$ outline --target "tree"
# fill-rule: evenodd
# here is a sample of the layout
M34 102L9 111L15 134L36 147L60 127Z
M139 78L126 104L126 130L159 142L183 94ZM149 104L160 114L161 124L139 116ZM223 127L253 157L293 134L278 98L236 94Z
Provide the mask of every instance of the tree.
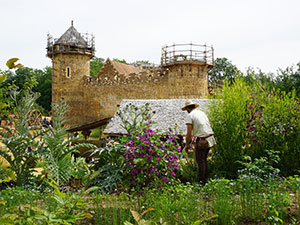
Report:
M4 86L16 86L17 91L26 92L26 90L31 90L40 93L40 97L37 99L36 103L40 106L40 110L48 112L51 108L52 88L52 67L45 67L43 70L30 68L28 67L18 68L15 72L11 71L7 73L7 79L4 83Z
M242 78L249 86L254 85L258 82L257 81L266 88L270 90L272 90L272 88L275 88L274 78L274 74L273 73L269 73L267 74L263 72L259 69L259 70L257 73L252 67L248 67L245 74L244 74Z
M37 85L36 76L37 78L37 72L38 70L35 71L34 69L27 67L23 67L16 70L14 71L16 72L7 73L7 79L5 82L6 85L14 85L16 86L18 91L20 91L26 89L31 89L35 86Z
M215 61L215 65L214 69L208 72L208 77L210 85L213 86L220 84L222 84L224 80L228 80L230 83L234 83L233 82L241 72L240 71L236 66L231 63L231 61L226 58L217 58Z
M97 75L103 65L104 61L104 59L102 58L95 57L91 60L90 65L90 76L92 76L93 77Z
M278 73L277 71L277 76L275 80L275 86L282 91L289 92L295 89L297 98L300 98L300 62L298 62L296 69L294 66L288 67L285 69L279 69Z
M37 78L37 84L33 89L34 92L38 92L40 93L40 97L36 100L37 104L41 106L45 110L48 112L51 110L52 94L52 68L50 67L46 67L42 70L36 70Z
M128 64L125 59L119 60L121 59L114 58L113 61L120 62L121 63Z

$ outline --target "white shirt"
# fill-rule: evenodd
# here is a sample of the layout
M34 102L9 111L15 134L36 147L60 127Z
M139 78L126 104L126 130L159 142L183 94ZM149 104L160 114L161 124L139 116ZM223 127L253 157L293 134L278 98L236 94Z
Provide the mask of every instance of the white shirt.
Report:
M210 135L214 134L209 121L208 118L204 112L197 108L196 108L189 113L186 119L186 124L192 124L192 136L197 137L206 137ZM206 139L208 141L209 145L209 147L211 147L216 144L215 138L212 136L211 136Z

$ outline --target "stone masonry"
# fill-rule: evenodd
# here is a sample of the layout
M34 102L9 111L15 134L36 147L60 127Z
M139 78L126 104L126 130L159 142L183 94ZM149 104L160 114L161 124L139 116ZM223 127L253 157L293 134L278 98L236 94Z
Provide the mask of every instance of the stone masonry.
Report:
M53 64L52 97L52 102L57 103L61 98L65 99L70 108L68 116L70 126L75 126L102 119L113 116L116 111L118 106L123 99L205 99L208 95L208 71L213 67L213 63L209 63L205 60L196 60L192 57L188 59L180 60L170 57L173 60L152 69L143 69L107 59L96 77L90 77L90 60L94 55L94 45L85 40L82 35L78 33L73 25L57 40L52 41L48 38L47 56L51 58Z

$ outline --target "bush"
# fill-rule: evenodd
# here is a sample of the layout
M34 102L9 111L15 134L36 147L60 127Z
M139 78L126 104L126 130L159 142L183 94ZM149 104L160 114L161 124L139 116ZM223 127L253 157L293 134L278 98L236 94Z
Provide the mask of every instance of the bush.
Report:
M232 86L225 82L222 92L217 95L222 100L213 102L210 107L210 119L218 143L214 148L212 159L213 168L215 169L214 173L230 178L237 178L237 171L242 168L238 161L241 161L243 157L247 155L254 159L267 155L265 149L272 149L279 152L281 163L279 167L283 175L295 174L300 165L299 159L300 155L300 135L300 116L299 112L300 106L294 92L288 93L283 93L275 90L267 91L263 86L257 83L249 87L242 79L237 79Z
M128 134L122 138L121 142L125 147L126 149L123 155L125 159L125 174L131 187L140 190L145 187L151 187L161 188L170 181L173 180L176 175L175 173L179 167L178 165L179 161L179 157L181 153L181 149L176 141L177 137L172 129L166 133L162 133L156 130L151 129L151 124L154 123L151 119L150 109L147 104L141 108L137 108L129 103L119 115L123 123L123 127L127 130Z
M25 92L24 96L19 96L18 92L13 91L12 97L13 101L16 106L14 112L14 116L10 116L10 120L14 128L8 127L3 127L0 131L0 140L8 149L0 148L0 155L7 160L8 163L10 164L8 168L12 170L15 173L17 185L23 185L32 183L32 181L34 168L37 162L38 155L35 150L39 144L35 139L39 134L35 132L36 126L31 126L29 122L30 118L30 114L33 109L35 101L39 95L28 92Z

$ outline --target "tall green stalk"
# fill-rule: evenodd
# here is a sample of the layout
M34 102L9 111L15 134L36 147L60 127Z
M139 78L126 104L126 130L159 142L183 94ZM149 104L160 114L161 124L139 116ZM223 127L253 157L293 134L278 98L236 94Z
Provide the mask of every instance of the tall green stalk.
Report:
M17 185L22 185L27 184L32 176L33 169L36 164L37 155L36 148L38 145L36 138L39 134L33 130L37 128L30 125L29 121L31 112L34 108L35 101L38 97L37 93L26 92L18 101L18 93L15 91L13 91L12 98L16 106L15 109L14 114L10 116L11 127L7 126L1 127L0 134L0 141L6 146L0 149L0 155L6 159L10 164L9 168L15 173L16 177L16 181Z

